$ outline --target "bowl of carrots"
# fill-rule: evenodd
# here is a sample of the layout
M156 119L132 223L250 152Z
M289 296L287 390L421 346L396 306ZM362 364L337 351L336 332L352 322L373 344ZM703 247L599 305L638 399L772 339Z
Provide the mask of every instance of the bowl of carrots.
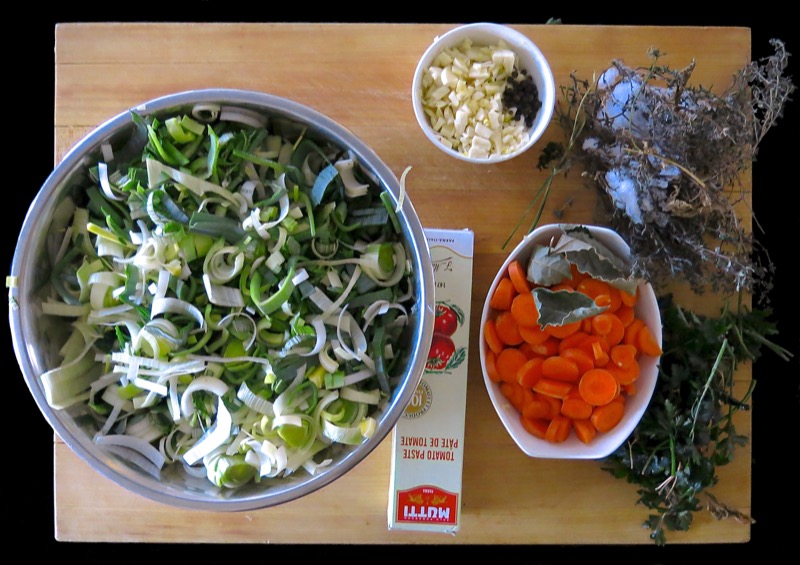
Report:
M631 275L629 246L615 231L601 226L568 224L543 225L529 233L505 259L487 293L480 324L480 360L487 392L504 427L522 451L533 458L599 459L609 455L624 443L645 413L655 388L662 345L660 310L651 284Z

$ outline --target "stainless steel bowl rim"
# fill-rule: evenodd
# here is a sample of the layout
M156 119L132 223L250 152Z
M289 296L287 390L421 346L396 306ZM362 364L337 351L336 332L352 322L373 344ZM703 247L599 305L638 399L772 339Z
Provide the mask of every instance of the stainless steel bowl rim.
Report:
M75 433L78 427L49 406L42 388L38 384L39 375L34 362L34 345L27 342L31 324L25 308L25 290L33 283L25 279L37 252L35 235L47 230L47 223L56 203L58 192L71 176L92 161L88 156L98 152L103 142L112 135L132 126L131 111L147 116L201 103L240 105L308 124L321 135L355 155L358 161L378 179L382 188L388 191L396 203L400 200L401 186L396 176L371 148L347 128L315 109L282 97L258 91L222 88L209 88L168 94L127 109L98 126L73 146L45 180L26 213L11 265L11 276L17 278L19 284L9 289L9 321L15 354L30 391L46 420L68 447L96 471L126 489L160 503L197 510L232 511L248 511L283 504L314 492L338 479L366 458L392 430L411 398L421 378L433 333L434 307L433 272L425 233L409 198L404 196L399 214L405 242L410 253L417 283L420 322L415 329L413 338L416 354L410 361L407 378L396 388L372 438L346 454L336 466L296 484L285 484L273 493L269 487L238 499L235 492L220 491L219 498L214 499L171 487L100 456L87 434Z

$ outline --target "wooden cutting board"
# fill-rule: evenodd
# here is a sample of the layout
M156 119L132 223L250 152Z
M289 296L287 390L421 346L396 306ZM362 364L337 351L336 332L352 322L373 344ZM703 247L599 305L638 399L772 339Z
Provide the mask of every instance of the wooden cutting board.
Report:
M411 80L417 60L435 36L453 27L441 24L261 24L73 23L56 27L55 105L56 159L96 125L148 99L182 90L217 87L252 89L290 98L319 110L352 130L378 153L398 177L408 166L407 191L425 227L470 228L475 232L475 248L463 491L463 526L456 535L388 531L386 518L390 462L390 438L345 477L298 501L259 511L225 514L175 509L132 494L99 475L55 437L55 535L59 541L371 544L652 544L641 524L648 516L633 487L601 470L599 462L529 459L513 444L493 410L482 380L477 351L480 313L487 290L505 255L522 236L519 232L504 251L503 244L545 177L537 168L537 149L516 160L493 166L472 166L448 157L432 147L417 126L411 106ZM697 59L693 82L718 89L729 85L732 74L750 60L750 29L738 28L571 26L513 25L534 40L551 62L557 85L566 85L572 72L585 79L606 69L612 59L621 58L631 65L647 65L649 48L655 47L668 54L661 62L678 69ZM575 174L557 180L542 223L558 221L554 212L563 209L562 221L594 223L594 195ZM751 502L751 448L739 448L734 463L720 470L715 495L723 503L749 514ZM669 535L670 543L736 543L749 541L751 526L731 520L718 521L707 513L699 513L689 533ZM716 313L719 305L705 297L702 301L676 287L678 301L699 312ZM749 436L750 417L740 411L736 429ZM553 122L542 143L563 138L559 127ZM747 365L737 375L738 386L746 386L752 374Z

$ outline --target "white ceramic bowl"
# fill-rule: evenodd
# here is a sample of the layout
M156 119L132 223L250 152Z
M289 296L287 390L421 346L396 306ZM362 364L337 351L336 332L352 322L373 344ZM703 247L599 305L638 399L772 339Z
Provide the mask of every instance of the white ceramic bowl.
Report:
M415 71L412 86L412 101L416 118L422 130L430 141L438 148L447 154L470 163L491 164L509 160L527 151L542 137L550 122L554 112L556 99L555 84L552 72L547 60L541 51L529 37L508 26L492 23L473 23L456 27L440 36L436 37L421 57ZM491 154L487 157L471 157L452 148L432 126L423 106L422 86L424 73L443 50L459 45L467 39L471 40L474 46L494 46L502 42L516 54L519 68L527 70L537 88L541 106L531 126L527 130L527 141L517 146L515 151L502 154Z
M534 436L524 429L520 421L520 413L501 392L500 385L489 378L486 368L486 355L487 349L484 330L487 320L496 316L496 312L489 306L489 300L511 262L517 258L526 266L535 244L547 245L553 238L558 239L563 232L561 224L551 224L538 227L526 236L508 256L492 282L482 310L480 329L480 361L485 384L492 403L505 428L522 451L531 457L569 459L598 459L610 455L628 438L643 416L651 399L657 381L659 357L640 356L640 374L636 382L637 392L626 399L624 418L617 426L608 432L600 433L588 444L581 442L573 432L565 442L552 443ZM641 282L639 286L639 298L635 306L635 314L647 324L660 346L662 343L662 329L660 312L654 291L649 283ZM626 242L614 231L603 227L584 225L596 239L621 259L630 257L630 250Z

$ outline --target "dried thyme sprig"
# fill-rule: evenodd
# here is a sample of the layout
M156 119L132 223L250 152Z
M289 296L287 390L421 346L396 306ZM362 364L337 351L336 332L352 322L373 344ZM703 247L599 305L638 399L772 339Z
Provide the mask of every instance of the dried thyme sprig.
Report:
M729 294L741 290L752 291L759 285L768 290L773 267L749 228L741 222L736 207L749 205L747 187L742 184L742 174L751 166L763 137L781 116L795 88L785 73L789 55L781 41L771 40L776 54L759 61L754 61L735 74L731 86L721 94L690 84L695 62L678 71L659 63L664 54L655 49L650 50L651 65L633 69L617 59L603 75L590 81L571 75L572 84L562 87L563 103L557 110L558 121L569 137L561 152L549 143L540 160L540 167L552 165L552 172L534 198L539 208L530 229L536 228L555 176L579 164L583 166L583 175L597 188L608 221L631 246L635 273L652 281L657 290L674 281L686 282L696 292L714 291Z

